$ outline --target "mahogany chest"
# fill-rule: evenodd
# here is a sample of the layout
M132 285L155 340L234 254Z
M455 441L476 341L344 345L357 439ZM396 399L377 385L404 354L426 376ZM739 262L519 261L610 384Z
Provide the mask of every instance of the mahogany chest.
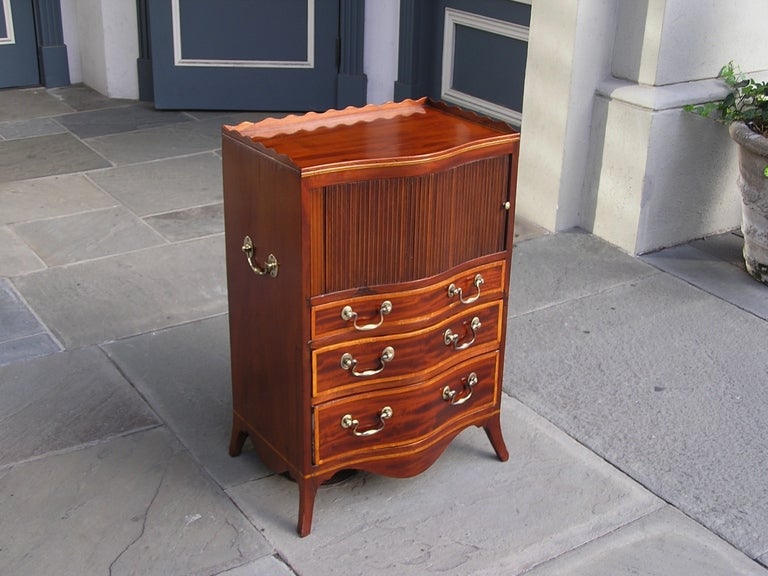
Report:
M222 141L226 251L232 371L233 419L230 454L238 456L248 435L265 464L277 473L289 473L299 488L298 533L309 534L317 487L341 470L358 469L398 477L414 476L430 466L459 432L469 426L483 426L500 461L509 458L499 426L519 135L505 124L424 99L224 126Z

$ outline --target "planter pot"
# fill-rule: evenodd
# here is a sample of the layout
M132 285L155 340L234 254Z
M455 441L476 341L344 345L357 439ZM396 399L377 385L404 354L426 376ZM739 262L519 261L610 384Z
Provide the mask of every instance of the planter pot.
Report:
M768 176L765 171L768 166L768 139L754 132L742 122L737 122L730 125L729 130L731 137L739 146L739 186L742 198L742 230L744 238L744 257L747 270L753 277L764 284L768 284Z

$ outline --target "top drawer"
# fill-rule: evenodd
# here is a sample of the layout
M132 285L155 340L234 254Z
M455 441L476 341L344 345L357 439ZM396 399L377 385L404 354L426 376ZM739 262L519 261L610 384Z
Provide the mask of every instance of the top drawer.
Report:
M394 287L388 292L386 287L374 294L358 295L348 293L332 301L312 306L311 315L311 335L314 347L325 344L328 339L342 339L389 334L411 330L451 314L468 305L486 303L500 298L504 291L504 281L506 277L506 261L501 259L479 266L471 267L441 275L433 281L408 283Z

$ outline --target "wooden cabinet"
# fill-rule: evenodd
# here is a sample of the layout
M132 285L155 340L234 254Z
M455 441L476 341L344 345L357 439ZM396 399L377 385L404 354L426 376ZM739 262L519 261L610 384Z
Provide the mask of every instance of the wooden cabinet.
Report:
M233 423L230 454L239 454L248 435L268 468L295 478L299 489L299 534L309 534L317 487L343 469L360 469L397 477L413 476L429 467L463 428L483 426L499 459L508 459L500 427L500 408L519 135L504 124L437 103L420 100L224 126L222 142L226 247L232 363Z

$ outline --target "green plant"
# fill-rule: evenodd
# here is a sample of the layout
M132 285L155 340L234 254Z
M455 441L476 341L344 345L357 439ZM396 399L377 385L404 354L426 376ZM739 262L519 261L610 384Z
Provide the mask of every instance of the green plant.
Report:
M684 110L706 117L712 117L716 120L725 124L729 124L733 122L744 122L749 128L763 136L768 137L768 82L759 82L745 76L731 61L720 69L718 77L724 81L730 91L724 99L699 105L684 105Z

